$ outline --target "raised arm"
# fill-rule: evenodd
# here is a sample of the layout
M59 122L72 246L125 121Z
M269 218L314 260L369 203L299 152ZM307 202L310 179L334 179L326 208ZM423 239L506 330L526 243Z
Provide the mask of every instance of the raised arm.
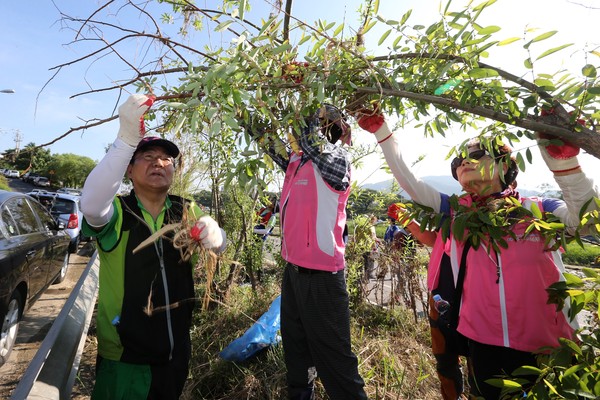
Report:
M109 222L114 212L113 201L118 191L128 165L137 145L145 134L145 129L143 117L154 101L154 96L136 94L129 97L127 101L119 107L119 121L120 125L117 137L104 157L90 173L86 179L82 192L81 201L81 208L87 222L91 227L99 229Z
M434 211L439 212L443 194L414 175L404 161L400 150L402 138L400 134L395 134L391 132L383 116L376 107L374 110L361 110L356 112L356 116L359 126L365 130L373 133L382 150L388 165L398 183L409 195L416 202L431 207Z
M557 144L550 135L543 133L538 133L537 138L541 155L549 169L553 172L555 180L562 191L564 203L558 201L558 207L552 211L565 225L568 232L572 234L580 223L580 212L590 199L600 197L600 192L597 185L585 175L579 163L578 156L580 149L567 141ZM593 200L588 206L586 211L600 208ZM583 233L593 232L592 226L588 224Z

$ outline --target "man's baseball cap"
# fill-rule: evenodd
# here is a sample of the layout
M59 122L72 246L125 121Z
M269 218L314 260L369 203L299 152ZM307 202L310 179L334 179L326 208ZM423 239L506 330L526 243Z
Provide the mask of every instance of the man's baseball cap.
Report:
M168 140L155 136L146 136L139 142L134 153L134 157L138 153L150 147L161 147L170 157L176 158L179 156L180 152L177 146L172 142Z

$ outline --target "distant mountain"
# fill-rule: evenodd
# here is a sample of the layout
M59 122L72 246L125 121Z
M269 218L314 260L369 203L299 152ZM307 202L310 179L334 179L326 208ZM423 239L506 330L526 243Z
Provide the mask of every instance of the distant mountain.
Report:
M439 191L448 194L460 194L463 192L459 183L451 176L425 176L420 178L425 182L434 187ZM378 191L388 192L391 190L393 179L374 183L365 184L361 186L364 189L370 189ZM538 191L520 187L517 189L522 196L534 196L542 194ZM401 193L404 197L411 198L402 189Z

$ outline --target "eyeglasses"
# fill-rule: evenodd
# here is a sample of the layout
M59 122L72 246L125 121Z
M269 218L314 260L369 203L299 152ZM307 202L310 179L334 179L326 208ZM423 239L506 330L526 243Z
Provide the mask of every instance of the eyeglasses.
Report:
M451 163L451 169L452 175L457 181L458 179L456 170L462 163L465 159L466 158L460 157L455 157ZM470 153L469 154L467 159L474 160L480 160L483 156L488 155L487 151L483 149L479 149L474 151Z
M148 153L144 153L144 154L136 158L136 160L142 160L149 163L153 163L157 161L158 160L162 161L163 165L168 166L166 165L171 165L175 162L174 161L173 157L155 154Z

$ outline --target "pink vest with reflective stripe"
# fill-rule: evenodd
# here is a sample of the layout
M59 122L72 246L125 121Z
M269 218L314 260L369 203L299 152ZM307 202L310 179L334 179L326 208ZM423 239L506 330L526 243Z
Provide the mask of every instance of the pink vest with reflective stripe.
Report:
M319 171L310 159L300 166L301 157L293 153L287 168L280 201L280 207L282 243L281 255L284 260L305 268L329 271L341 271L345 266L344 254L345 248L342 235L346 221L346 214L345 209L350 189L343 191L337 191L332 188L323 180Z
M481 343L512 348L518 350L532 352L544 346L558 347L558 337L572 338L578 322L569 322L567 315L568 303L563 310L556 311L556 304L547 304L548 296L546 289L554 283L565 279L561 272L565 270L560 255L555 251L548 251L542 237L534 232L525 236L526 223L516 224L513 230L517 239L505 237L509 247L496 255L493 251L489 254L484 246L469 251L467 258L467 271L465 276L458 331L467 337ZM451 238L449 249L454 270L460 263L463 245ZM531 203L535 201L542 210L541 200L533 199L520 199L524 206L529 209ZM469 204L470 197L466 196L461 199L461 204Z

